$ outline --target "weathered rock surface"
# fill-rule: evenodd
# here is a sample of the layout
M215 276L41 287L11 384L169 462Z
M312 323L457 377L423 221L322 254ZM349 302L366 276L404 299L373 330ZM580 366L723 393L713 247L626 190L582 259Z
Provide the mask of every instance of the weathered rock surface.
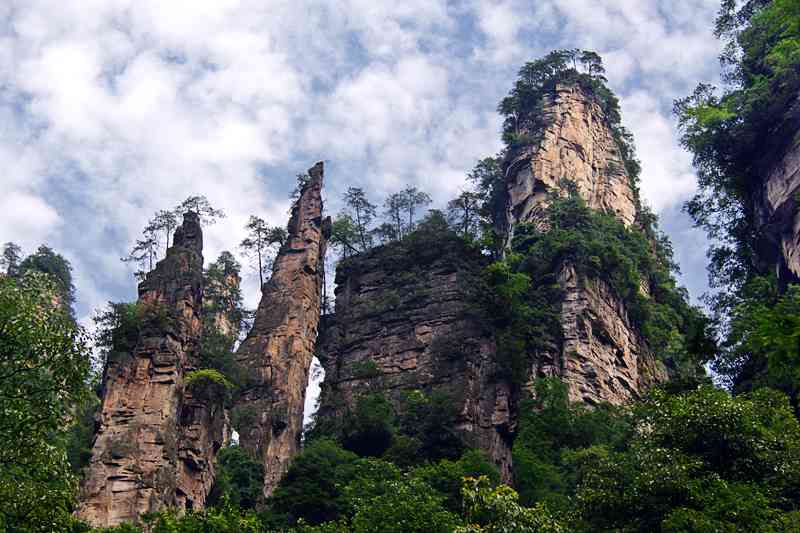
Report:
M515 225L529 222L546 231L543 212L551 195L566 195L568 183L572 183L590 208L612 213L628 227L635 223L638 206L637 197L611 128L600 106L578 86L560 85L545 102L543 111L548 122L540 143L522 150L507 165L507 226L510 243ZM567 385L572 400L593 403L604 401L619 404L637 397L652 384L668 378L663 365L655 360L638 333L631 327L625 306L604 281L578 275L572 266L564 265L558 278L565 296L562 305L562 345L556 354L542 355L534 364L533 375L559 375ZM647 294L649 287L642 287Z
M181 226L175 232L174 243L164 258L139 286L139 306L142 317L138 341L133 352L107 364L104 389L91 461L83 487L78 512L79 517L95 526L111 526L127 521L136 522L142 513L155 511L167 506L183 509L202 507L213 473L214 455L224 439L224 424L218 423L221 409L209 408L184 391L183 382L186 373L194 368L201 332L201 314L203 287L202 231L196 213L187 213ZM203 430L196 428L201 418Z
M272 276L262 289L262 296L252 329L237 351L237 361L248 370L250 382L236 408L254 413L254 421L239 429L240 445L263 460L265 471L265 494L270 495L288 467L290 459L299 451L305 396L309 370L314 353L319 321L324 258L329 221L322 219L322 200L323 164L318 163L309 170L310 181L302 190L293 208L288 228L288 237L274 262Z
M442 393L448 396L458 415L452 424L467 446L486 450L508 481L511 474L512 393L508 385L495 379L495 346L492 335L472 306L485 258L468 250L459 239L438 239L419 246L416 253L401 243L394 243L345 261L337 268L336 315L328 318L319 352L325 372L318 417L338 417L342 408L354 405L359 395L369 392L382 392L399 410L404 392L419 390L427 394Z
M634 223L637 210L636 195L625 167L618 144L599 104L579 87L571 85L559 85L552 96L546 97L543 113L548 124L543 133L541 142L522 150L508 163L506 172L508 198L506 218L509 228L520 222L537 223L550 194L566 193L565 180L572 181L590 208L611 212L627 225Z
M570 401L593 405L603 402L621 404L638 397L650 387L668 379L666 369L650 354L636 329L631 326L624 304L603 280L587 278L576 273L572 266L564 266L559 274L559 282L564 293L561 308L562 340L559 352L555 357L545 355L534 364L534 375L559 376L568 386Z
M800 178L800 96L787 114L785 121L777 131L775 138L768 141L769 148L760 166L763 178L754 192L753 199L753 208L756 228L761 238L758 244L758 257L762 264L758 265L763 272L774 271L784 283L800 281Z

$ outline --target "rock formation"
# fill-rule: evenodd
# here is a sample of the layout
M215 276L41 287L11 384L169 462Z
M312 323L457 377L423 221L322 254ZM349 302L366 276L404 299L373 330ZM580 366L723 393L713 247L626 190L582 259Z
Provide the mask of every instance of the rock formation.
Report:
M521 223L531 223L543 229L543 211L552 195L565 195L569 187L574 187L590 208L612 213L628 227L635 223L638 208L637 195L625 166L620 147L600 105L578 85L558 85L553 94L545 99L543 111L547 123L540 141L515 153L514 157L506 162L507 206L505 226L508 230L510 240L515 226ZM564 293L561 312L563 341L558 353L543 356L535 362L533 375L558 375L567 384L571 400L593 404L603 401L620 404L638 396L652 384L666 379L666 371L647 349L638 332L631 327L624 304L603 280L580 277L572 265L564 264L558 275Z
M472 309L486 258L468 249L460 239L438 235L433 239L410 246L405 243L394 243L343 262L336 271L336 315L328 318L319 353L325 372L318 417L340 417L342 406L353 406L360 393L381 391L399 408L403 393L413 390L447 395L457 414L453 424L467 446L486 450L508 481L511 476L511 391L508 384L495 379L495 344L480 315Z
M142 513L156 511L166 506L188 509L202 506L211 483L215 453L225 439L225 419L222 408L195 397L183 385L186 374L195 367L202 327L201 322L203 285L202 233L197 214L187 213L181 226L176 230L173 244L165 257L139 286L137 309L140 317L139 336L133 352L108 362L104 377L104 392L98 418L98 428L93 445L92 458L83 487L78 516L96 527L111 526L127 521L136 522Z
M513 226L520 222L537 222L549 194L566 192L567 181L573 183L590 208L614 213L624 223L629 226L634 222L637 210L636 195L625 167L617 141L599 104L577 85L558 85L553 94L545 97L543 113L546 124L540 142L521 150L507 163L507 191L508 195L506 223L513 235Z
M327 318L319 356L325 369L319 415L320 420L338 416L355 405L359 394L379 391L391 400L398 411L404 391L447 392L459 414L453 425L467 446L485 449L507 482L511 477L511 447L516 425L520 386L498 370L497 348L486 317L475 311L481 284L481 271L489 260L444 237L426 242L423 234L413 242L392 243L341 262L336 273L336 314ZM518 150L505 161L506 210L497 226L505 229L509 245L516 225L529 222L546 232L545 208L553 195L565 196L573 187L590 208L610 212L629 227L637 224L638 198L613 130L596 99L577 86L561 85L544 102L545 127L539 142ZM566 383L571 400L593 405L604 401L619 404L640 396L649 386L668 378L663 364L656 360L628 318L625 304L605 282L578 274L574 265L562 264L557 274L562 293L559 340L550 352L531 354L531 377L558 376Z
M249 382L235 409L251 414L247 427L239 427L240 445L263 460L265 471L265 494L270 495L288 467L289 461L299 449L302 429L305 395L310 365L314 354L319 320L325 249L329 222L322 218L322 198L323 166L321 161L309 170L310 180L304 185L294 206L288 228L288 237L275 259L271 279L262 287L262 296L252 329L237 351L236 360L248 372Z
M800 96L788 111L785 119L768 143L768 149L759 165L762 178L757 184L752 196L752 206L755 222L755 228L759 237L757 258L763 264L757 265L763 272L774 272L783 283L800 281L800 197L800 112Z

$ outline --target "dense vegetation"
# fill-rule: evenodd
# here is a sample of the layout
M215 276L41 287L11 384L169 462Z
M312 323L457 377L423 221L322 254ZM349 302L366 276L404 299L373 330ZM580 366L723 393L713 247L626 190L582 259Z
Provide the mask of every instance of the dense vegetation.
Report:
M58 300L63 288L53 276L30 271L18 277L0 277L0 439L6 444L0 448L0 531L64 531L71 521L70 513L77 490L77 478L71 469L67 449L73 416L80 413L90 397L91 359L87 336Z
M673 275L675 267L670 248L661 240L651 240L641 230L626 227L612 215L590 210L579 196L574 194L565 198L552 198L544 213L547 230L542 231L531 225L517 227L511 250L503 260L495 262L487 268L487 279L491 289L487 315L497 327L499 355L507 370L519 382L523 381L532 356L558 347L560 327L559 317L562 292L558 279L562 268L572 268L589 278L604 280L625 303L632 325L642 333L649 347L669 365L675 375L691 379L704 373L700 366L714 355L715 348L708 321L700 310L690 305L685 289L677 287ZM642 286L650 288L646 294Z
M469 176L476 188L449 202L447 213L420 214L431 198L411 186L386 198L382 220L362 189L348 188L345 209L334 224L332 243L346 260L382 243L398 272L437 257L451 240L490 265L484 270L480 308L496 335L500 372L522 392L533 358L560 345L560 269L568 267L589 278L603 280L623 302L649 348L671 369L675 379L628 406L570 404L566 386L556 379L538 379L531 394L523 393L513 449L515 488L501 484L498 470L480 451L469 449L452 430L453 402L444 394L407 390L398 403L370 386L336 417L319 417L305 435L304 447L270 499L262 496L264 468L236 444L220 450L209 509L180 516L169 510L141 517L150 533L229 532L361 533L382 532L576 532L800 531L800 424L797 419L800 382L800 286L782 284L756 269L750 196L755 179L754 154L781 126L782 113L800 86L800 4L791 0L724 0L716 32L728 42L723 62L728 86L720 96L705 85L677 105L686 145L694 154L702 188L687 210L720 243L711 254L711 270L725 291L712 302L723 319L721 347L715 346L709 322L676 285L670 248L644 207L634 227L627 228L611 215L590 210L575 193L549 199L543 226L519 226L510 249L502 250L497 234L504 167L518 150L537 142L545 123L540 108L558 83L577 84L596 98L611 124L635 189L639 170L629 136L621 126L617 101L604 84L602 61L591 51L559 50L524 66L511 93L500 104L506 150L480 162ZM24 260L18 246L8 243L0 260L6 274L0 277L0 436L7 445L0 447L0 532L91 531L71 517L81 467L86 464L97 399L87 336L70 315L73 290L69 263L46 246ZM227 252L206 270L206 316L220 313L233 328L220 332L220 322L206 319L197 369L187 375L186 386L227 405L245 383L231 352L245 316L238 289L227 283L241 268ZM133 303L112 303L97 316L97 347L105 371L128 362L143 329L170 317ZM157 212L130 258L152 269L163 235L165 247L182 211L199 210L207 224L222 215L202 197L191 197L174 210ZM251 218L247 244L262 280L270 246L282 243L283 233ZM737 394L709 386L700 365L711 360ZM361 379L379 378L377 367L364 363L354 370ZM254 413L232 411L233 427L243 426ZM137 533L140 527L124 525L101 532ZM357 268L357 261L344 260L340 269Z
M705 84L700 84L692 95L675 103L684 146L693 153L700 188L698 193L687 205L687 210L698 225L707 231L714 244L709 255L710 283L718 291L708 300L722 327L723 347L713 368L737 390L748 390L759 385L775 386L789 393L796 408L798 400L798 340L800 332L796 287L786 285L791 279L776 280L768 262L755 251L764 243L755 216L759 188L763 181L763 159L764 155L776 157L796 133L791 131L790 109L800 88L800 4L791 0L752 0L742 3L725 0L716 23L716 35L725 41L725 51L721 58L725 85L721 91Z

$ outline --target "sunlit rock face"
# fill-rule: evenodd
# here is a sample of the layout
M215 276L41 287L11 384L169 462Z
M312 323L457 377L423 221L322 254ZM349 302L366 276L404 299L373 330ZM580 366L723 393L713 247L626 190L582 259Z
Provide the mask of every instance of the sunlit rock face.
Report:
M324 260L329 221L322 218L323 207L321 195L323 179L323 164L319 163L309 170L310 180L302 189L293 209L288 228L288 237L275 259L271 278L264 286L252 329L237 351L236 360L247 370L248 384L235 408L241 413L249 413L247 425L239 428L240 445L262 460L265 468L265 494L270 495L288 468L290 459L299 451L302 430L305 395L310 365L314 354L320 313Z
M594 99L578 86L560 84L545 101L543 109L547 125L539 142L519 151L506 163L507 205L505 226L512 241L515 225L529 223L546 232L544 212L550 197L567 195L571 187L584 199L590 208L610 213L627 226L635 225L638 208L637 195L623 161L620 148L602 109ZM571 400L595 404L604 401L619 404L640 396L650 385L668 378L663 365L654 358L641 338L641 333L632 328L624 304L603 280L587 278L577 273L573 265L564 264L559 273L559 282L563 290L561 346L549 354L540 354L533 365L532 376L559 375L567 385Z
M219 402L194 396L183 386L186 375L196 367L202 324L203 268L201 228L196 214L187 212L165 257L139 286L138 311L141 318L138 341L131 354L122 354L108 363L104 375L103 395L97 421L98 427L93 445L92 457L81 492L78 516L92 525L100 527L138 521L141 514L171 507L182 509L202 508L213 481L215 454L227 438L227 418Z
M477 306L481 281L481 270L488 263L486 258L468 249L460 239L444 237L438 241L423 244L412 250L399 243L390 244L341 262L336 275L336 316L327 317L319 354L325 373L318 419L336 419L354 407L360 394L379 393L387 397L398 412L403 410L403 396L411 391L445 396L455 416L441 432L452 431L460 437L466 446L485 450L507 481L511 478L512 389L508 383L497 377L494 340Z
M634 223L637 210L636 195L613 133L599 104L579 87L570 85L559 85L544 103L543 114L547 123L540 142L519 151L507 165L507 223L510 228L521 222L539 223L549 195L566 193L568 183L572 183L590 208L610 212L628 226Z

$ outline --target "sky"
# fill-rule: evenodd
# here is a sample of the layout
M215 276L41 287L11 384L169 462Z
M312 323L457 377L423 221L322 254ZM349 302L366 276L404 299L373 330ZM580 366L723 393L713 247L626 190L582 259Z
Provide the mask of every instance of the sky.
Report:
M682 272L681 280L695 299L706 290L706 240L680 209L696 188L690 155L679 147L671 102L688 94L698 82L717 82L719 45L711 31L719 0L467 0L451 2L432 0L195 0L188 2L145 0L3 0L0 11L0 242L15 241L28 253L45 242L71 261L77 292L76 313L84 323L104 302L132 300L136 294L131 265L120 262L154 211L172 207L191 194L205 195L228 216L205 230L205 258L210 262L225 248L236 253L248 216L255 213L274 225L285 225L295 176L320 159L326 162L326 209L333 215L340 209L342 192L349 186L363 186L375 203L409 183L429 192L438 208L466 187L465 176L478 159L495 154L501 147L497 102L509 91L519 67L555 48L589 48L603 55L610 86L620 98L624 124L633 132L643 168L641 189L644 199L662 217L661 227L671 236ZM256 307L259 297L256 271L246 271L243 289L247 306Z

